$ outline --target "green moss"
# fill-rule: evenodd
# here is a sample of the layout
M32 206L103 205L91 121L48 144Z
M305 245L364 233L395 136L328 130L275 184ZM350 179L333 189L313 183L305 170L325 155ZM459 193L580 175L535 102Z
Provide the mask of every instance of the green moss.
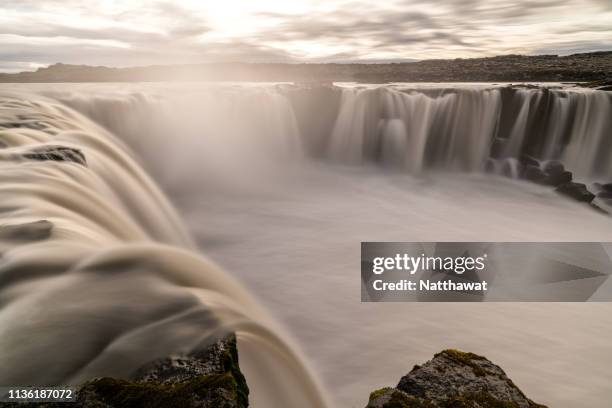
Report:
M230 346L223 358L224 365L224 369L231 373L236 383L237 389L237 400L239 404L239 407L248 407L248 401L249 389L246 380L239 367L239 363L236 336L232 334L228 342Z
M392 388L390 387L385 387L374 391L370 393L369 400L370 401L377 399L383 395L388 391L392 390Z
M463 394L452 398L446 401L442 404L442 408L477 408L481 407L494 408L519 408L519 406L516 402L499 400L484 391L480 393L472 394Z
M239 400L239 407L248 407L240 401L238 384L231 373L223 373L197 377L187 382L163 384L142 382L142 383L110 378L103 378L92 381L86 385L85 389L90 392L94 392L102 401L112 406L122 407L135 406L146 408L179 408L193 405L193 401L201 399L208 401L215 407L229 406L228 400Z
M414 397L406 395L406 394L398 390L389 387L385 387L371 393L369 401L373 402L388 393L391 393L388 401L383 404L381 408L435 408L435 406L430 403Z
M457 363L468 366L472 369L475 375L480 377L486 375L486 371L478 364L474 361L481 361L486 360L486 358L473 353L468 352L464 352L454 349L448 349L436 354L435 357L442 355L447 357Z

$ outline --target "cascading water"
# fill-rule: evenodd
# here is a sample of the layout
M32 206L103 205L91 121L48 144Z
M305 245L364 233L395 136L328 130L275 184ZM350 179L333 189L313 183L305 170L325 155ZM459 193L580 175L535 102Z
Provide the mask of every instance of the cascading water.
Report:
M611 93L573 88L513 88L501 86L409 87L405 85L329 88L321 95L321 89L297 89L278 85L263 87L219 86L190 91L180 96L155 88L152 96L141 93L107 97L103 94L85 98L76 93L54 91L49 93L141 147L150 142L139 137L145 125L146 134L157 134L159 139L175 137L173 129L180 129L183 138L206 134L205 146L195 153L217 162L258 161L260 167L272 160L294 161L306 151L334 162L353 164L373 162L415 173L430 169L470 171L483 171L488 158L501 163L527 154L543 160L562 160L570 170L583 177L612 177L612 167L609 163L612 98ZM306 109L296 107L309 98L313 100ZM320 117L331 114L332 118L325 121Z
M253 364L257 373L250 380L255 392L255 405L284 407L288 406L323 407L326 403L316 384L298 356L278 334L278 330L247 292L233 279L213 264L193 253L194 246L174 211L152 181L141 171L123 144L105 131L61 104L34 95L5 95L0 98L0 156L2 208L0 212L2 255L0 262L0 358L3 368L0 374L0 384L26 385L76 384L103 375L127 377L145 363L178 351L187 352L212 341L227 332L237 332L246 373Z
M612 176L609 166L602 166L609 156L608 133L612 127L610 112L612 108L612 97L605 92L553 89L516 89L494 87L490 89L467 88L432 90L420 90L396 88L343 88L338 117L329 137L328 157L334 160L350 163L374 161L415 172L430 168L450 170L477 171L483 169L486 159L505 160L519 157L525 153L544 159L560 159L582 176Z
M403 92L385 88L379 89L360 89L348 88L342 90L342 100L339 114L330 136L329 147L330 158L336 160L356 163L371 159L380 159L383 163L417 172L429 167L439 165L444 168L451 169L477 170L481 167L486 156L499 114L500 99L498 90L467 90L435 96L413 91Z
M239 352L257 407L325 404L303 365L278 338L279 331L231 276L236 276L288 327L341 407L364 406L370 390L392 383L416 362L424 361L443 348L457 347L483 354L500 363L531 397L557 407L606 407L611 397L609 386L612 362L608 344L611 311L608 305L454 304L359 304L359 241L461 241L612 240L612 219L557 195L551 188L481 173L488 161L499 171L518 176L520 155L559 160L583 180L612 181L610 137L612 104L610 93L570 88L513 88L488 84L306 87L288 85L100 84L29 85L13 85L59 101L55 102L30 95L5 99L2 162L2 225L17 225L46 219L54 226L49 240L3 244L0 295L0 326L16 330L0 332L0 361L7 362L0 375L34 379L54 362L53 381L76 380L103 373L126 374L141 361L179 347L190 348L223 329L239 331ZM51 144L82 149L88 167L75 163L38 162L23 159L30 149ZM142 164L177 206L190 234L186 233L161 194L134 162ZM59 366L48 350L59 350L59 344L74 344L75 356ZM195 247L225 267L226 273L192 253ZM27 365L16 356L37 356ZM137 156L128 155L122 143L128 144ZM97 128L74 109L106 129Z

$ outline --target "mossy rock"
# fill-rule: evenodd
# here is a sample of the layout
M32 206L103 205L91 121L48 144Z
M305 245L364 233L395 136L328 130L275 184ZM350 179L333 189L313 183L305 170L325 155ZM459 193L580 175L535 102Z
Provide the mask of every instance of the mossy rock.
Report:
M386 387L375 391L370 394L369 402L367 408L436 408L436 406L426 401L410 396L399 390L390 387Z
M486 375L486 371L476 362L479 361L484 361L488 360L484 357L470 352L463 352L459 350L453 349L446 349L441 352L437 353L434 357L444 356L452 360L457 363L465 365L471 368L476 376L481 377Z
M245 378L240 370L235 336L231 335L226 338L218 341L194 354L157 360L139 370L136 376L132 380L106 377L93 379L78 387L77 401L73 403L0 403L0 407L39 408L61 408L70 406L74 408L247 408L249 404L248 400L249 390Z
M198 407L214 408L243 408L248 406L248 402L244 400L238 383L232 374L230 372L223 374L215 374L196 378L187 382L171 384L142 383L110 378L102 378L94 380L85 385L79 392L80 398L93 398L110 406L115 407L168 408Z
M414 366L410 372L402 377L395 388L383 388L373 392L370 396L368 408L402 408L411 407L458 408L546 408L528 399L524 394L508 377L502 369L483 356L454 349L448 349L435 354L433 359L423 364Z
M114 407L173 408L185 407L212 408L247 408L249 391L245 378L239 369L237 348L235 336L231 335L227 338L219 341L194 355L181 358L180 362L191 361L191 365L181 366L180 370L171 364L176 360L165 359L148 366L140 374L141 380L132 381L110 378L95 379L83 385L79 392L79 399L94 399ZM189 373L203 373L207 374L190 376Z

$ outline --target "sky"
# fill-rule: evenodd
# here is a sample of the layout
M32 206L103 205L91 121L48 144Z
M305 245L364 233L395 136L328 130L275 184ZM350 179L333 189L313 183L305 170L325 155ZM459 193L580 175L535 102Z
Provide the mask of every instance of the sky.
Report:
M248 62L374 62L415 60L437 58L477 57L507 54L567 54L590 51L612 50L612 0L323 0L225 0L157 1L125 0L121 1L33 0L0 0L0 72L29 71L58 62L66 63L123 67L144 65L239 61Z

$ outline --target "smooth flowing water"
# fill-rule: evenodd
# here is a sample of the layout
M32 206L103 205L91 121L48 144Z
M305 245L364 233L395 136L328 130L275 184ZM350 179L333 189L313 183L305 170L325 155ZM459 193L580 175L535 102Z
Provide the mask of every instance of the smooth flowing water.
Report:
M1 286L0 327L22 328L22 334L0 337L2 358L9 362L11 378L27 378L54 359L52 354L33 365L19 365L19 355L43 354L77 330L92 332L75 344L75 357L55 374L54 380L79 379L108 370L120 375L147 356L125 347L124 335L137 336L145 326L166 342L145 352L160 355L177 345L194 347L193 332L208 338L217 329L239 327L243 334L239 346L248 381L255 387L255 407L268 406L267 391L287 372L294 372L291 392L302 387L304 406L324 404L305 362L287 344L297 343L335 407L363 407L371 390L393 384L415 364L428 360L434 353L450 346L482 354L497 362L529 397L553 407L607 407L612 396L611 306L605 303L529 304L360 303L360 241L611 241L612 219L557 195L551 188L482 172L490 161L500 170L523 152L544 159L561 159L582 181L612 181L610 140L612 100L608 93L567 89L512 89L484 84L443 87L432 85L355 86L310 88L281 85L108 84L12 85L13 90L35 92L58 100L65 105L7 101L32 113L60 112L47 139L42 140L38 129L4 130L10 149L25 149L30 143L65 143L84 148L90 170L53 164L10 164L1 177L14 173L17 178L3 183L3 223L15 223L44 218L57 224L54 240L9 249L1 272L22 270L15 265L41 265L22 282ZM120 145L124 141L134 150L136 157L178 209L178 216ZM285 329L279 329L233 278L239 279ZM51 317L56 324L24 324L29 316ZM226 273L187 251L195 248L220 265ZM113 134L86 123L68 108L81 112ZM38 339L30 347L22 344L25 337ZM59 274L68 264L75 273ZM279 406L298 406L295 392L291 403ZM148 336L136 337L144 348ZM130 356L124 365L115 362Z

